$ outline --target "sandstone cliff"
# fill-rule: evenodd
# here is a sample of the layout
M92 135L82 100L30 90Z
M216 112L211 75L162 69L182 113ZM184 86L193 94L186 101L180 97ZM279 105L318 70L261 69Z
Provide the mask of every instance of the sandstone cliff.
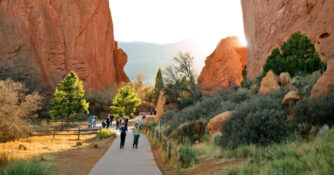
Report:
M16 80L26 81L27 86L35 90L41 90L47 87L53 88L62 80L62 76L71 71L75 71L83 82L86 89L93 88L97 90L102 88L107 84L119 83L128 79L123 70L126 61L126 57L118 56L120 51L115 46L114 42L113 25L110 12L108 0L81 1L75 0L71 1L63 0L1 0L0 5L0 73L1 78L11 77ZM114 49L118 52L114 55Z
M239 86L243 79L242 72L247 62L247 52L245 47L240 47L239 41L237 37L228 37L221 40L217 46L215 50L211 55L207 57L204 68L203 68L199 77L198 78L198 83L199 87L204 94L212 93L211 92L220 88L227 88L235 86Z
M327 63L329 60L334 59L334 0L300 0L296 1L286 0L278 0L274 1L262 0L253 1L247 0L241 0L243 12L245 33L248 44L248 57L247 69L248 77L252 79L262 73L262 68L269 54L274 47L279 47L283 41L287 40L290 35L296 31L300 31L308 36L315 45L317 51L323 61ZM326 72L322 78L322 83L326 82L325 78L332 77L334 76L331 72ZM322 92L321 88L318 84L316 92ZM328 70L332 70L331 65L333 64L329 64ZM334 86L332 84L328 84L327 82L326 87Z

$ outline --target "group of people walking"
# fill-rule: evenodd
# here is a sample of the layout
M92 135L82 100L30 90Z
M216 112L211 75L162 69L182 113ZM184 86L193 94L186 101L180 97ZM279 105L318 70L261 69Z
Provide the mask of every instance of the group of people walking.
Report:
M103 128L109 129L110 126L111 128L114 118L116 122L116 130L120 130L120 135L121 139L120 146L121 149L124 148L125 140L126 136L128 132L128 127L129 119L128 117L124 117L123 122L122 119L120 117L116 117L116 119L113 114L109 114L106 117L105 121L102 121L102 128L105 129ZM140 128L139 123L136 123L134 128L133 130L134 140L133 144L133 148L138 148L138 143L140 135Z
M138 148L138 143L140 135L140 128L138 123L136 123L134 128L133 131L134 138L133 141L133 148ZM121 134L121 138L120 147L121 149L124 148L125 140L126 136L128 132L128 127L123 123L122 127L120 129Z

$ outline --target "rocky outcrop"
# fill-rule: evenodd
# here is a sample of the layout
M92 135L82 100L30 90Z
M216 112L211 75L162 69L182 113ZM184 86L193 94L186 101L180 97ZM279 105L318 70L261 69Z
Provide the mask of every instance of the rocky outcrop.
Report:
M277 91L281 88L280 87L277 82L277 77L273 71L271 70L267 72L266 75L261 81L259 93L261 95L266 95L271 92L276 91Z
M198 120L198 121L184 123L180 125L177 129L172 132L168 138L169 139L176 139L180 141L185 141L182 139L191 139L189 140L193 143L200 140L201 137L205 134L205 130L204 125L201 121Z
M207 94L220 88L228 88L230 87L239 86L243 79L242 72L247 63L247 51L245 47L240 47L239 41L237 37L228 37L221 40L212 54L206 58L205 65L201 72L200 76L198 78L198 85L202 92L202 93Z
M208 130L210 134L211 135L212 135L217 132L221 132L221 130L226 120L231 116L232 112L233 111L227 111L225 112L220 114L212 118L207 125Z
M159 121L164 113L164 108L166 100L165 101L164 94L164 93L165 92L161 91L160 92L157 103L156 110L157 108L157 113L155 119L156 122L160 122Z
M321 59L329 65L329 60L334 59L334 1L328 0L300 0L296 1L286 0L278 0L274 1L262 0L255 1L245 0L241 0L243 13L245 33L248 44L247 49L248 53L247 74L248 78L253 79L262 73L262 68L268 56L274 47L279 47L293 32L300 31L312 40ZM330 87L334 83L332 80L334 75L329 68L326 73L320 78L315 87L314 94L322 95L316 92L326 93L328 90L319 91L320 87L327 81L331 83ZM329 86L328 82L325 86Z
M1 78L5 78L10 77L14 79L26 82L27 86L36 90L41 90L47 87L53 88L62 80L63 76L71 71L76 72L79 77L83 82L86 89L92 88L98 90L109 84L113 84L128 80L123 70L126 60L125 54L120 54L114 43L113 25L109 8L109 4L107 0L84 1L50 0L1 0L0 5L0 73Z
M314 86L311 92L311 97L318 97L330 94L330 92L334 92L334 59L327 61L327 71L319 78L317 82Z
M120 48L118 48L118 45L116 41L115 42L115 46L113 56L115 61L116 79L117 84L120 84L124 82L130 82L129 78L128 77L124 71L124 68L127 62L127 54Z
M288 88L290 87L291 78L288 72L284 72L280 74L277 80L278 83L281 87Z

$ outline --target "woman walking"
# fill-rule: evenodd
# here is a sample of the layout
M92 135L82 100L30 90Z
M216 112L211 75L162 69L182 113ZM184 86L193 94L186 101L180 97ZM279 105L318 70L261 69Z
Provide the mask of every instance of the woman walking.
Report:
M140 135L140 130L138 122L137 124L136 122L135 127L133 131L134 137L133 148L137 148L136 149L138 148L138 143Z
M127 130L127 126L126 128L123 122L121 129L120 127L121 135L121 137L120 148L124 148L125 141L126 135L128 131Z
M108 129L110 125L110 113L106 118L106 128Z

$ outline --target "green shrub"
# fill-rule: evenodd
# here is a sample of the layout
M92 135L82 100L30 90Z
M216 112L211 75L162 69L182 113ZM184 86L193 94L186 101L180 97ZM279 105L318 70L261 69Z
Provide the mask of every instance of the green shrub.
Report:
M97 134L97 138L101 139L106 138L112 137L116 137L118 135L114 132L112 132L106 129L103 129L99 130Z
M9 165L1 172L1 170L0 169L0 174L7 175L49 175L54 174L48 164L44 162L30 161L17 161L19 162L14 162Z
M192 121L200 120L204 121L203 122L205 126L209 120L215 116L224 112L232 110L239 104L246 100L251 98L253 95L249 93L244 89L234 88L224 90L220 90L216 92L211 95L204 98L194 104L183 109L179 111L175 110L165 112L162 119L162 124L167 125L167 129L165 130L165 134L168 135L177 128L180 124Z
M98 116L104 116L108 115L109 112L110 114L110 107L112 104L112 100L116 94L117 92L117 87L116 87L113 85L108 85L100 91L97 91L93 89L90 89L90 90L86 97L90 105L89 108L89 112L90 110L91 114L94 114Z
M293 79L292 78L291 85L295 86L298 90L299 95L306 97L310 96L310 94L312 90L313 86L314 86L318 79L321 75L320 72L317 76L316 74L314 75L298 73L297 74Z
M321 60L318 54L315 49L314 45L311 42L306 36L299 32L294 32L287 41L282 44L280 49L276 48L272 50L271 56L268 56L267 60L263 67L264 76L269 70L273 70L276 75L278 75L283 72L287 72L293 77L296 72L300 71L306 73L311 73L318 70L325 71L326 66Z
M293 108L294 112L298 121L298 123L307 123L313 126L317 126L320 127L324 125L333 126L334 124L334 93L333 93L328 96L330 97L314 98L305 98L297 103Z
M211 138L211 144L214 145L218 145L221 143L219 143L222 136L222 133L218 132L217 132L213 134Z
M287 125L287 117L283 108L281 102L284 96L287 92L287 90L281 90L278 92L274 92L267 96L256 96L253 98L244 102L235 109L230 118L226 121L222 130L222 134L221 145L224 147L228 147L235 148L242 145L254 144L258 144L265 145L275 142L279 143L283 139L284 139L288 136L289 132Z
M197 163L198 163L199 159L198 158L198 154L196 150L190 146L181 146L180 149L180 160L181 166L182 168L186 168L191 167Z

